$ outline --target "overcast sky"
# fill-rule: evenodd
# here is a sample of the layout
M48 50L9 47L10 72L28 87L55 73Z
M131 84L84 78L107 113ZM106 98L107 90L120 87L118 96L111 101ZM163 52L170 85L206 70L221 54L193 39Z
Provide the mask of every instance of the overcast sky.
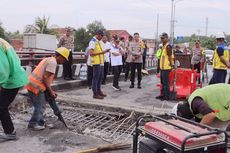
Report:
M132 34L135 32L139 32L143 38L155 38L156 28L157 14L159 14L159 33L165 32L169 33L171 9L171 0L1 0L0 19L4 27L8 31L14 31L19 30L22 32L25 26L33 23L36 17L41 17L44 15L50 18L50 25L54 24L60 27L71 26L75 28L84 27L89 23L95 20L101 21L104 25L106 29L115 30L125 29ZM175 36L180 36L189 35L194 33L198 34L199 29L201 35L205 35L205 21L208 16L208 35L223 31L230 35L230 0L174 0L179 2L176 3L176 13Z

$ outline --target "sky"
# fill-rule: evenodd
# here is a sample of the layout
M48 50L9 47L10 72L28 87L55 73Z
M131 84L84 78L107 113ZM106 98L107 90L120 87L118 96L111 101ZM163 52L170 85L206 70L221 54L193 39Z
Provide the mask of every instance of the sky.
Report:
M159 14L159 24L158 33L166 32L170 33L170 22L171 16L172 0L95 0L1 0L0 20L3 24L1 25L8 31L13 32L17 30L22 32L27 24L33 24L36 17L41 17L45 16L50 18L50 26L64 27L69 26L76 28L84 27L95 20L101 21L107 30L126 30L131 34L138 31L143 38L155 38L157 31L157 14ZM182 36L194 34L205 35L206 31L206 18L208 18L208 28L207 35L214 35L219 32L225 32L230 35L230 0L174 0L175 8L175 36Z

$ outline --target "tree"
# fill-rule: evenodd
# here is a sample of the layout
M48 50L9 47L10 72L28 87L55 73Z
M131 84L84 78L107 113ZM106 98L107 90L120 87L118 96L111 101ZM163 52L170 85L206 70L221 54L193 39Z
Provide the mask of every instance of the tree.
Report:
M9 42L10 42L9 39L6 34L5 30L2 26L2 23L0 21L0 38L4 39Z
M25 32L23 33L34 33L49 34L55 34L57 33L53 30L49 28L49 16L47 19L44 15L43 18L38 17L35 19L35 23L32 25L27 25L25 29Z
M97 20L94 21L91 23L87 25L87 29L89 33L89 34L94 35L95 35L96 31L100 29L101 30L106 31L106 30L101 21L95 21Z
M103 22L97 21L93 21L93 22L87 25L86 29L82 27L76 30L75 33L75 50L79 51L82 50L84 51L88 46L90 39L95 35L97 30L99 30L99 29L104 31L105 33L106 31L106 30L102 23ZM106 35L108 36L107 32Z
M18 29L16 32L7 32L6 34L9 39L22 39L23 37L22 33L21 35Z
M199 39L201 42L202 47L209 49L215 49L216 45L215 41L215 37L213 36L208 37L206 36L198 36L195 34L194 34L190 36L186 36L182 39L184 40L176 41L175 42L176 44L181 43L189 42L190 44L189 48L190 47L191 49L194 45L195 40Z
M91 38L91 37L90 33L84 28L82 27L80 28L75 31L75 50L79 51L82 50L84 51L88 46L89 42Z

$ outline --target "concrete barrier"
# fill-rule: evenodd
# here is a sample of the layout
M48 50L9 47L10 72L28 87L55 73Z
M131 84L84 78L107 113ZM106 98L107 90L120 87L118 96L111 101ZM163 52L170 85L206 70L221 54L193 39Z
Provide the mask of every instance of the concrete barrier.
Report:
M80 74L80 70L84 63L79 63L81 64L73 64L72 67L72 72L73 76L78 77ZM63 65L58 65L56 69L55 78L62 78L63 76ZM150 69L156 66L156 62L152 59L146 59L146 65L147 69ZM32 72L33 68L30 66L23 66L23 67L28 75Z
M56 76L54 77L58 78L61 78L63 75L63 65L58 65L56 69Z
M80 74L80 70L83 64L73 64L72 70L73 72L74 77L75 76L79 76Z

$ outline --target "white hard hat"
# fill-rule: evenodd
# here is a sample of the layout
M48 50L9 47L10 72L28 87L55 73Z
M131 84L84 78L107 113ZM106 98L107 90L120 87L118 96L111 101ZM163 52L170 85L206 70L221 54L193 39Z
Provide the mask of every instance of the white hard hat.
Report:
M163 44L159 44L159 47L163 47Z
M225 39L225 36L223 32L220 32L216 34L216 39L221 39L219 38Z

